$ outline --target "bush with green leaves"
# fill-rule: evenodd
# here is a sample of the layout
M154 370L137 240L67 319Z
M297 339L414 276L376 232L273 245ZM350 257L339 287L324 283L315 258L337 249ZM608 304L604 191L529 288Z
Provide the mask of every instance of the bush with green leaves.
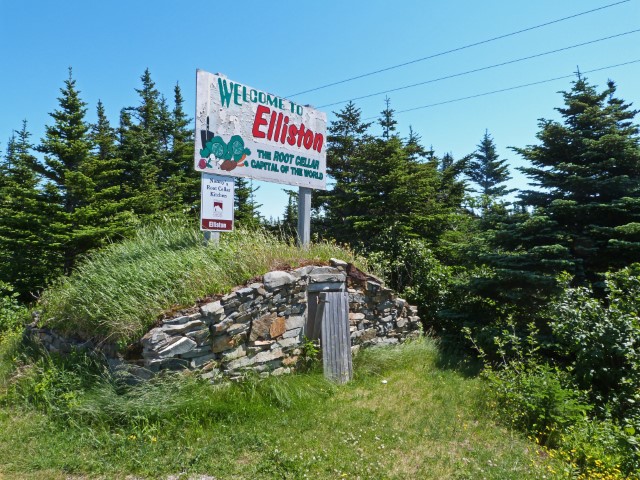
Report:
M629 267L605 275L606 298L596 298L592 289L587 287L566 288L560 298L553 302L550 309L554 319L552 327L556 342L555 350L566 359L579 386L590 390L593 403L599 407L603 413L609 410L621 421L632 412L638 412L640 397L640 264L634 264Z
M406 297L408 301L419 306L421 317L432 325L436 322L438 313L447 303L455 273L455 269L440 262L426 241L422 239L409 237L391 228L377 236L373 245L372 250L368 255L368 263L383 275L392 287Z
M18 293L14 293L12 286L6 283L0 281L0 336L4 332L15 330L21 325L22 325L26 317L27 309L18 302Z
M500 415L510 426L533 435L548 446L554 447L558 445L561 433L568 427L584 419L591 406L584 402L585 397L583 393L571 387L571 379L568 374L557 367L533 361L512 361L504 368L499 370L487 369L484 374L488 380L495 397Z

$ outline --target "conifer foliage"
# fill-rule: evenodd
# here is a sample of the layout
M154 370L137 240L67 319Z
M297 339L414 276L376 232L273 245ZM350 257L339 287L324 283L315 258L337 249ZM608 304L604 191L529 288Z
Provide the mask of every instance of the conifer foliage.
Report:
M560 121L540 120L539 144L514 149L533 165L522 169L537 189L524 191L520 200L528 209L505 216L495 232L493 245L500 250L487 258L496 275L477 282L478 291L506 305L519 306L521 319L546 304L550 294L558 288L555 278L562 270L573 274L574 284L592 284L598 289L604 273L640 261L640 141L638 126L632 122L637 112L615 96L616 86L610 81L604 90L599 91L583 78L578 78L569 92L563 92L564 106L557 109L562 117Z

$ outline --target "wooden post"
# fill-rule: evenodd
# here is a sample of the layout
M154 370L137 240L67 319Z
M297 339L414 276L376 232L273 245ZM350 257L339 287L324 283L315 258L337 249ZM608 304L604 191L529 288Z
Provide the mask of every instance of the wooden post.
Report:
M298 200L298 226L297 230L298 238L298 245L304 247L309 245L310 241L310 223L311 201L311 189L306 187L299 187Z
M204 237L205 245L210 245L208 244L213 243L213 245L217 245L219 242L220 236L220 232L214 231L205 231L204 233Z
M348 313L348 292L330 292L320 292L317 314L322 314L321 332L321 340L323 356L323 364L325 377L340 384L346 383L352 379L353 372Z

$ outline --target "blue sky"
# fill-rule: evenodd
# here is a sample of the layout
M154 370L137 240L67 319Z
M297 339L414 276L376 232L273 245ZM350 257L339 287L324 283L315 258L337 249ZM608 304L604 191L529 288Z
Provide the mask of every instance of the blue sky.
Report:
M119 109L137 104L141 73L148 67L159 89L169 98L176 81L182 86L188 111L195 109L195 69L223 73L238 82L283 96L477 42L613 3L617 0L539 0L534 2L453 0L443 1L336 1L302 2L133 0L88 1L0 0L0 150L25 118L36 142L40 139L56 105L60 89L71 65L83 99L89 103L88 121L94 119L97 100L102 99L112 124L117 124ZM640 0L631 0L609 8L524 33L291 98L299 103L318 106L450 75L640 29ZM527 181L514 170L524 161L506 147L535 144L538 118L558 118L554 109L563 103L558 91L570 89L570 78L501 93L397 114L399 133L406 136L410 125L440 155L450 151L457 158L473 151L487 128L498 146L498 153L511 164L515 187L524 187ZM584 71L640 59L640 32L389 94L392 109L403 110L571 74L578 68ZM619 95L640 108L640 62L587 74L592 83L603 86L609 77L617 82ZM287 200L281 185L262 183L256 197L266 217L281 215ZM384 94L356 102L365 117L376 117L384 107ZM325 108L330 118L342 105Z

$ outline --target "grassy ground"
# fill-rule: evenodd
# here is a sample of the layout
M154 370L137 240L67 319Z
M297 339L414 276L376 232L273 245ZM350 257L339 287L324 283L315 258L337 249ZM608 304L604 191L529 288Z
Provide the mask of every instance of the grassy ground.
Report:
M356 358L356 379L340 388L327 383L319 372L214 387L190 377L172 377L150 383L144 388L124 388L98 375L82 387L59 388L57 397L37 403L38 385L53 392L58 382L74 385L73 371L44 361L19 370L18 380L5 378L0 420L0 478L16 479L109 478L163 478L184 472L184 479L201 473L220 479L332 479L345 478L378 479L527 479L562 478L562 464L537 451L535 444L495 424L484 400L484 386L479 379L465 376L459 369L443 368L444 361L433 340L427 339L405 346L365 351ZM5 361L10 348L5 345Z

